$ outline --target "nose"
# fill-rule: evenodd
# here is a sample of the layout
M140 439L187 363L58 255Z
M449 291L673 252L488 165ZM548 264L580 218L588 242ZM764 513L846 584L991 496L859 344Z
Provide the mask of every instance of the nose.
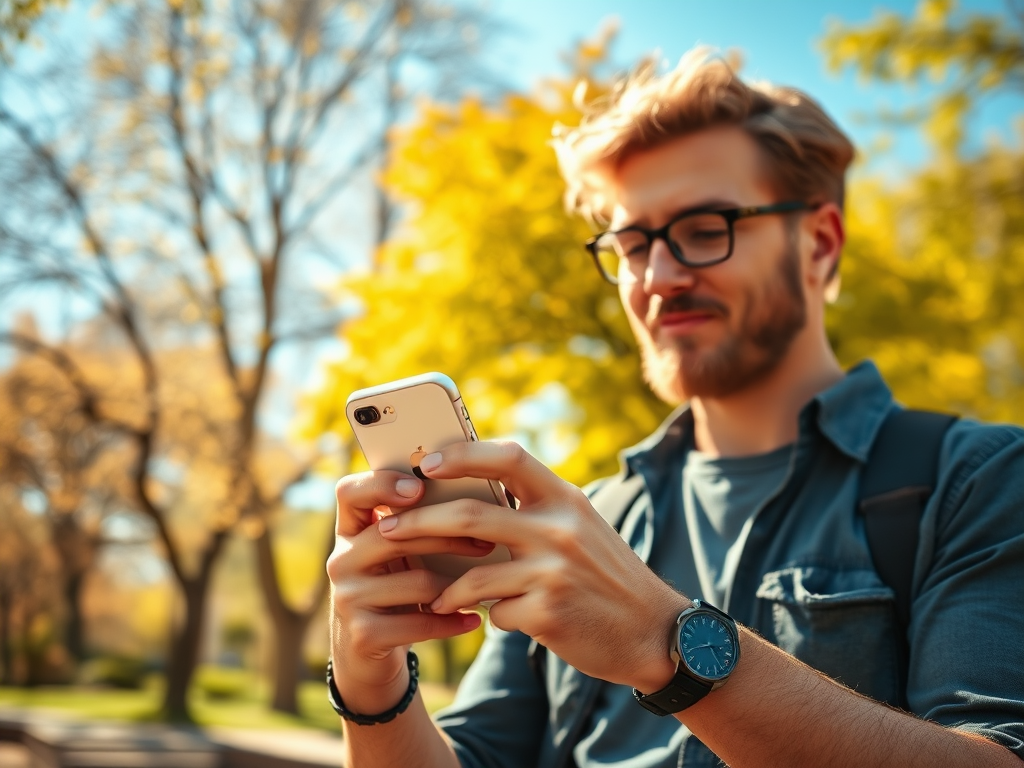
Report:
M650 295L669 295L692 288L695 281L693 270L679 262L672 253L666 241L661 237L656 237L651 244L646 269L644 275L644 291Z

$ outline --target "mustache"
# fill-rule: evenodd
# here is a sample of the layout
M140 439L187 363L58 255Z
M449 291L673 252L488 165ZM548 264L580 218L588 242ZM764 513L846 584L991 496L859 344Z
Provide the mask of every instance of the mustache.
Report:
M665 299L658 310L658 318L662 317L667 314L679 312L706 312L723 316L728 316L728 310L725 305L711 298L687 293L680 293Z

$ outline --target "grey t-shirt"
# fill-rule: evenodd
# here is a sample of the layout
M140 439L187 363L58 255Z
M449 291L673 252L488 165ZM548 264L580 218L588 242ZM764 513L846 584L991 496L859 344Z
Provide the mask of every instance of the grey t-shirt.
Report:
M649 564L661 576L688 597L699 597L718 607L724 605L746 534L757 511L774 495L785 481L793 447L787 446L766 454L737 458L711 458L690 448L685 454L681 468L673 473L674 481L663 484L664 503L655 504L658 533L652 549ZM578 764L633 768L678 765L686 731L675 718L635 717L637 704L627 686L606 686L592 716L595 728L583 738L574 751ZM692 552L679 556L678 547L688 540ZM630 722L628 733L612 727L612 723ZM636 744L646 744L646 749L637 755Z
M712 458L695 450L689 450L681 477L681 509L672 510L664 521L665 541L690 540L696 572L702 577L699 584L683 586L680 580L684 574L675 572L679 561L669 552L652 551L652 566L690 597L700 597L713 605L727 609L727 596L751 521L759 508L779 490L785 480L793 446L785 446L769 453L739 458ZM688 571L694 571L685 558Z

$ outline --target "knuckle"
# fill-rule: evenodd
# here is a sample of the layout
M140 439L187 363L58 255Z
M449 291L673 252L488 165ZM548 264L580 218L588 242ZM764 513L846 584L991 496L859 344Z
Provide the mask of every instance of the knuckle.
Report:
M461 527L468 532L476 529L479 527L485 512L482 504L476 500L472 499L461 499L456 502L454 511Z
M506 462L514 466L524 463L528 458L528 453L518 442L512 441L503 441L500 443Z
M485 589L489 583L488 572L483 568L472 568L464 574L460 581L461 583L469 593L475 594Z
M326 563L326 571L329 578L332 583L336 583L345 577L351 570L350 564L352 548L352 544L348 540L338 537L334 549L328 557Z
M351 495L353 491L357 489L361 483L362 476L358 474L351 474L342 477L338 480L335 486L335 496L339 504L345 504L347 497Z
M349 645L352 651L359 655L369 655L373 652L375 644L373 640L377 633L373 625L374 621L368 617L363 616L354 618L348 622L348 634Z
M357 584L351 580L341 580L332 582L332 603L336 613L340 615L346 615L350 612L350 608L354 606L358 601L359 589Z
M565 552L579 548L580 527L575 517L561 517L550 522L545 528L545 537L554 549L560 552Z
M342 558L342 554L336 550L327 558L326 565L326 572L328 577L332 584L336 582L343 572Z

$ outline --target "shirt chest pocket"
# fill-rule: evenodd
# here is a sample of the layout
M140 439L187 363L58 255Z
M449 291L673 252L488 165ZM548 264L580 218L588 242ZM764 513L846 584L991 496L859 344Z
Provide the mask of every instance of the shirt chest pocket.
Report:
M876 573L870 570L842 570L818 566L795 566L766 574L755 596L762 601L761 610L769 610L774 643L782 649L821 672L871 698L895 704L898 700L898 632L895 616L893 591L882 583Z

